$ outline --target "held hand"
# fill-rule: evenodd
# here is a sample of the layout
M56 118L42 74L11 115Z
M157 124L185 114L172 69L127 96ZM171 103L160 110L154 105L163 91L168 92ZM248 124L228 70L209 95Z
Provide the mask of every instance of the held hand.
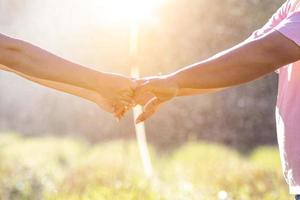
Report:
M102 81L101 86L99 86L98 92L103 98L98 105L102 105L100 107L103 105L110 110L113 110L114 116L120 119L121 119L126 112L132 108L135 104L133 97L134 97L134 90L136 86L136 82L134 80L124 76L113 74L107 74L107 76L104 85Z
M93 102L94 102L102 109L107 112L113 114L118 120L122 120L121 119L124 115L131 107L128 107L121 103L113 103L100 96L99 94L95 93L95 97L93 98Z
M89 93L85 93L85 98L93 102L101 109L107 112L112 114L117 118L120 120L122 116L116 113L117 109L115 104L102 97L102 96L95 92L87 92Z
M144 121L153 115L159 108L163 103L177 96L179 89L177 85L172 81L166 77L152 77L148 78L138 80L138 85L135 91L135 101L139 104L143 105L144 106L144 110L142 114L137 118L136 123L140 123L140 122Z

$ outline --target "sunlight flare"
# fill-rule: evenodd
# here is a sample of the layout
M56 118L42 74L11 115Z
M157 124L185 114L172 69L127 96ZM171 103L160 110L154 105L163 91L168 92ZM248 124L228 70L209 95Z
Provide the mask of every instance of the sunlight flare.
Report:
M143 23L147 23L151 22L156 21L155 16L158 6L160 6L164 0L106 0L100 1L96 0L92 0L92 5L88 5L92 8L90 15L102 26L106 26L123 25L130 27L129 50L129 54L131 62L131 76L135 78L139 78L139 66L137 62L139 54L139 41L140 25ZM146 136L146 132L144 123L135 124L135 130L141 158L145 174L148 179L152 179L154 174L150 156L147 144ZM133 115L135 119L140 115L143 111L141 106L138 106L133 109Z
M100 1L96 0L92 0L91 11L93 16L96 18L99 23L108 25L119 24L130 24L133 22L138 23L155 21L155 12L159 6L163 3L164 0L106 0Z

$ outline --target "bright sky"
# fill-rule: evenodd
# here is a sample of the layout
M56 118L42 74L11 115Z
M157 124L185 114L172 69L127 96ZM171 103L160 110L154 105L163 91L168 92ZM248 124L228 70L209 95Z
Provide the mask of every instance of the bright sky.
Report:
M164 0L103 0L101 1L97 0L93 0L92 5L88 5L92 8L92 15L97 18L97 19L101 24L106 23L107 25L114 24L126 24L136 22L136 23L147 22L155 20L155 10L162 4Z

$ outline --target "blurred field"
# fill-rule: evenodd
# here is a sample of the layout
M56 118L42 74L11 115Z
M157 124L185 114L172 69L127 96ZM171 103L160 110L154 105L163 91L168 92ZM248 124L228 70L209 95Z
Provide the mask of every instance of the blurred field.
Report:
M220 145L203 143L189 143L172 152L162 154L151 148L151 153L157 177L148 184L144 179L143 172L136 145L134 141L116 141L93 145L69 138L42 137L38 138L24 138L16 134L8 133L0 135L0 200L38 200L42 199L51 200L155 200L193 200L206 199L210 200L219 199L243 200L258 199L269 200L280 199L284 200L291 199L281 173L278 153L276 147L261 147L246 155L241 155L236 151Z

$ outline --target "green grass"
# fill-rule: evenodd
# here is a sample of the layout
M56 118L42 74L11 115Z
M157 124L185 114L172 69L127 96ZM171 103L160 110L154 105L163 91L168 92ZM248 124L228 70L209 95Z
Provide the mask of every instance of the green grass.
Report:
M156 175L151 181L146 181L144 175L137 147L134 141L114 141L96 145L91 145L69 138L55 138L51 137L37 138L23 138L15 134L1 134L0 139L0 199L8 200L133 200L215 200L224 195L229 197L222 199L241 200L259 199L268 200L280 199L285 200L292 198L288 195L287 187L282 177L278 152L276 147L261 147L255 150L249 155L245 156L230 148L215 144L199 143L188 143L171 153L163 154L150 147Z

